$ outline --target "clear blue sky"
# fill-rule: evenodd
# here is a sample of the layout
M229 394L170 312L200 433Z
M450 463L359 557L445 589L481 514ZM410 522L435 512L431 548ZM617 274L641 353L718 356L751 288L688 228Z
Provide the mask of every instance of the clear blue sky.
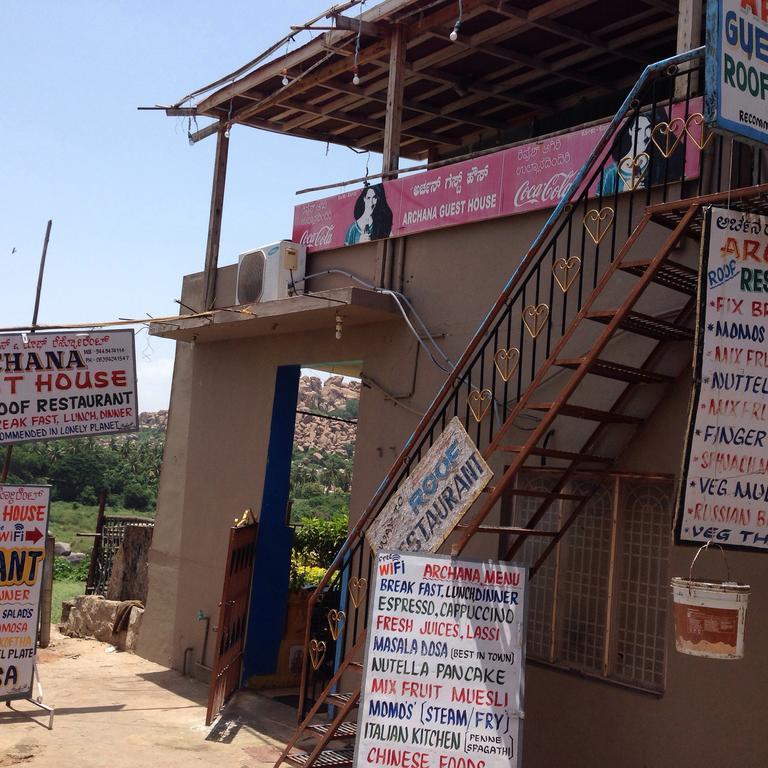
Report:
M240 66L288 32L291 24L302 23L331 5L329 0L238 1L116 0L4 0L0 5L0 90L5 102L0 114L0 266L5 289L0 307L0 328L29 323L46 220L54 219L40 313L40 323L96 322L125 317L176 314L182 275L203 268L215 138L188 146L185 121L135 109L140 105L166 104ZM363 175L366 156L321 144L236 126L232 131L220 263L231 263L243 249L290 236L295 189ZM151 410L167 407L174 344L147 336L144 330L137 337L140 409ZM378 170L380 158L373 156L370 170ZM306 31L297 37L298 44L310 40Z

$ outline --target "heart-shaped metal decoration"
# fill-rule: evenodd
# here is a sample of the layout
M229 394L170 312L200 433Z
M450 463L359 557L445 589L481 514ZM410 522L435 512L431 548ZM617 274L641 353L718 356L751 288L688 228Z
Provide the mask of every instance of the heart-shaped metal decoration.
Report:
M565 294L571 286L578 275L581 267L581 259L575 255L567 259L561 257L555 261L552 268L553 276L561 289Z
M367 579L355 576L350 579L348 586L350 597L355 608L358 608L362 602L367 585Z
M335 609L331 609L328 613L327 618L328 623L331 634L334 641L338 639L338 636L346 620L346 612Z
M605 206L599 210L595 209L589 210L584 217L583 224L590 237L597 246L609 230L614 219L614 210L609 206Z
M685 131L693 143L697 146L699 150L703 150L711 141L713 134L707 131L705 127L703 114L697 112L690 115L685 122ZM698 128L698 138L695 132L690 129L692 125Z
M545 326L549 313L549 306L543 303L537 306L533 305L529 305L524 308L522 315L523 323L530 334L534 339L538 336Z
M648 152L642 152L634 157L625 157L618 163L618 170L619 176L628 190L633 191L637 189L642 182L647 172L649 166L650 158Z
M677 117L668 122L663 121L656 124L651 133L651 139L660 152L665 158L669 158L673 153L677 147L685 132L686 122L682 117Z
M482 421L490 407L492 399L492 392L488 389L478 390L476 389L469 393L468 404L473 416L478 423Z
M518 348L512 347L508 349L498 349L494 356L494 363L503 381L507 382L511 377L519 365L520 352Z
M318 670L325 657L326 649L326 643L323 641L319 641L315 639L311 639L309 646L309 653L312 666L315 671Z

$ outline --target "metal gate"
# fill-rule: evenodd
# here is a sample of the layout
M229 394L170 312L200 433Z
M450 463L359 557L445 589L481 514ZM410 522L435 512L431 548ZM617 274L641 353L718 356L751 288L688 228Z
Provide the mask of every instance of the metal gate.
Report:
M217 630L218 634L207 708L206 725L210 724L240 685L244 644L246 631L256 538L258 526L255 521L245 525L246 515L243 520L230 530L229 546Z

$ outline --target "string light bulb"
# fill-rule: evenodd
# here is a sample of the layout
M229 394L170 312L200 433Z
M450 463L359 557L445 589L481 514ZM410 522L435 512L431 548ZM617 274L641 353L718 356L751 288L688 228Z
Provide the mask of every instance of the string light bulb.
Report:
M456 42L458 39L458 33L461 23L459 20L457 20L449 36L450 42Z
M282 76L282 80L281 81L283 86L287 86L290 82L287 69L283 69L281 72Z
M353 75L352 81L355 86L358 86L360 83L360 79L357 71L355 71Z
M227 124L224 133L224 137L228 139L229 139L230 135L230 124Z

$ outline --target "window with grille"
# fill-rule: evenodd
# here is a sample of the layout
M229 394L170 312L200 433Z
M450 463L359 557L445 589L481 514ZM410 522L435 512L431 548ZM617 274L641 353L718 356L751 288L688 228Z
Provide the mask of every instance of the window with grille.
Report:
M670 535L674 498L673 479L603 475L599 476L579 475L560 494L566 497L552 504L536 527L541 530L557 531L570 516L580 497L588 497L587 503L558 546L544 559L529 587L527 655L532 659L653 692L663 692L665 675L665 643ZM525 527L560 474L543 470L529 470L519 475L515 492L505 501L503 516L513 526ZM551 541L544 537L528 537L514 560L534 566ZM527 496L519 492L527 490L539 495Z

